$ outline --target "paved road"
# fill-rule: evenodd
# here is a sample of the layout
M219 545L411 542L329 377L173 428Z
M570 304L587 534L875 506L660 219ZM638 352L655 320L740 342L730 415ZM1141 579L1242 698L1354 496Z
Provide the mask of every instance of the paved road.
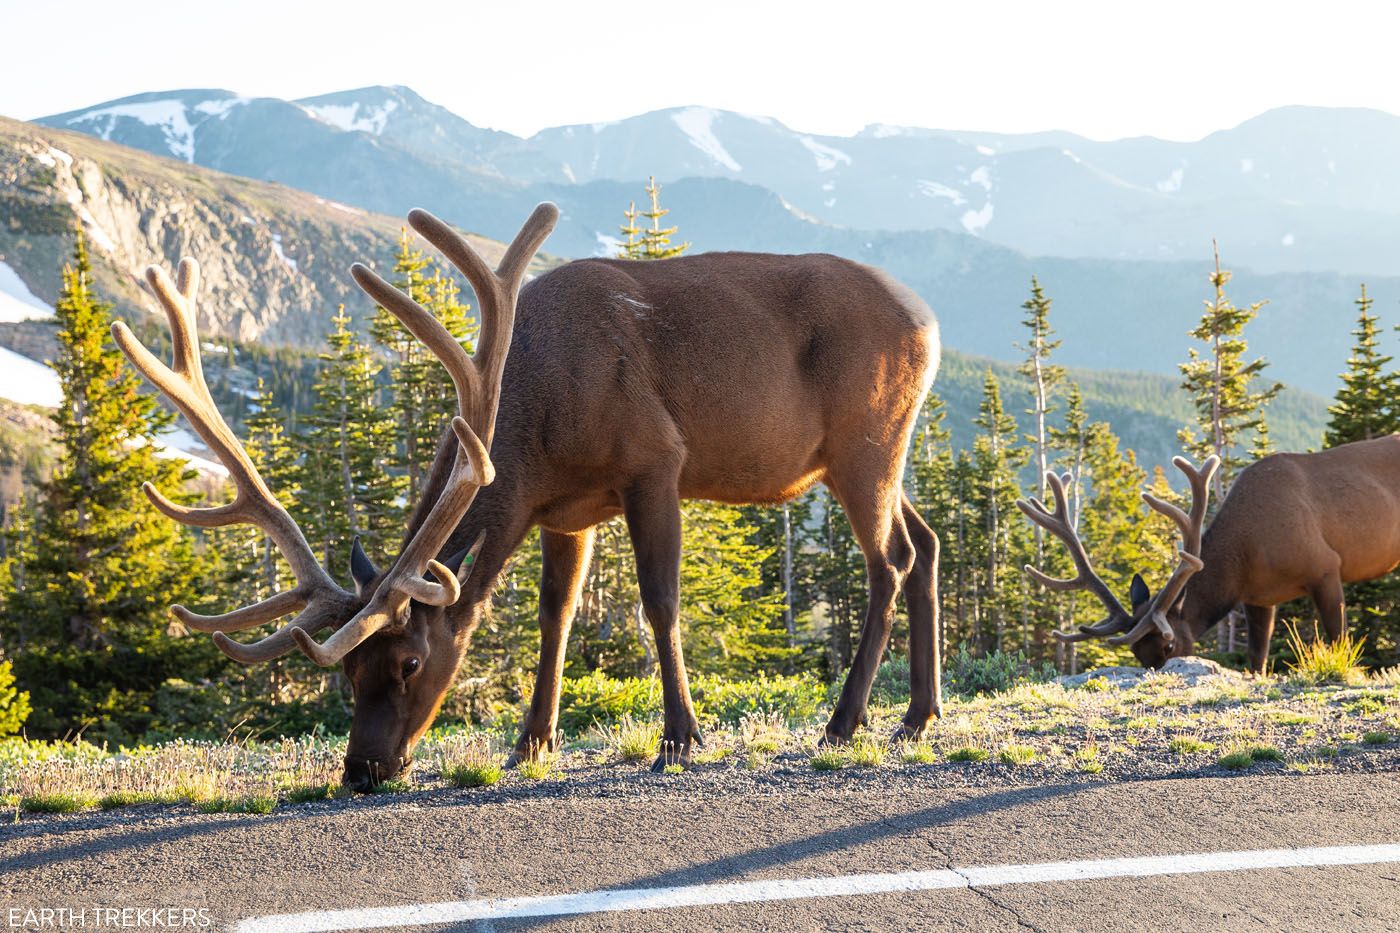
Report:
M1052 787L930 788L900 794L850 781L828 788L717 798L660 797L622 800L605 796L484 802L468 791L405 799L310 805L263 816L147 814L109 822L94 817L7 828L0 835L0 908L80 905L204 907L220 926L243 918L302 911L774 879L825 878L855 874L1237 850L1400 843L1400 775L1392 772L1181 779ZM1400 930L1400 863L1260 870L960 888L462 924L459 929L833 929L1001 930L1214 929Z

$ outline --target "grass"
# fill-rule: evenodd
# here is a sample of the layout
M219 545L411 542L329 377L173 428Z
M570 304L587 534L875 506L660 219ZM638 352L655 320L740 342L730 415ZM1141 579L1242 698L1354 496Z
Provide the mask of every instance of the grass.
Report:
M1236 747L1219 758L1218 764L1228 770L1244 770L1259 762L1272 761L1282 761L1284 756L1277 748L1271 745L1243 745Z
M96 796L88 793L73 793L58 792L46 794L39 794L22 797L19 803L20 809L32 813L66 814L96 807L100 801Z
M1311 684L1333 683L1350 684L1358 682L1364 677L1364 671L1359 665L1365 639L1354 639L1350 633L1344 633L1335 641L1330 643L1319 637L1315 630L1313 639L1304 642L1295 624L1286 627L1288 648L1296 658L1290 666L1291 675L1294 679Z
M1181 756L1207 753L1216 750L1216 744L1191 736L1176 736L1169 742L1169 750Z
M1328 769L1339 753L1353 754L1355 766L1388 767L1400 745L1400 671L1364 676L1354 673L1319 682L1290 674L1256 678L1210 678L1191 685L1172 675L1155 675L1134 683L1068 689L1055 683L1019 682L996 694L946 698L943 717L930 725L925 739L890 744L883 739L898 726L906 701L897 697L870 709L869 724L849 747L817 748L829 706L811 718L793 717L781 709L755 709L728 723L701 717L708 744L696 749L691 763L715 770L773 770L775 758L794 751L816 771L883 767L891 762L934 770L996 761L1008 767L986 773L1007 776L1028 765L1069 776L1178 774L1182 767L1249 769L1272 759L1297 772ZM257 807L331 799L345 793L339 783L345 751L345 739L313 736L275 741L189 742L111 749L84 743L0 739L0 821L28 814L157 805L221 812L258 812ZM417 751L420 767L413 787L397 781L377 790L398 793L570 777L652 760L659 742L658 716L646 709L562 733L559 749L507 776L499 762L516 740L517 718L509 713L483 726L447 725L431 731ZM734 697L757 697L754 688L735 689Z
M370 788L369 793L374 794L394 794L407 792L412 789L412 785L408 781L400 779L392 779L377 784Z
M884 763L888 749L887 742L868 734L860 734L855 737L847 752L848 761L854 766L859 767L878 768Z
M1036 750L1033 746L1015 743L1003 746L998 753L998 761L1004 764L1015 766L1022 766L1030 764L1036 761L1038 756Z
M559 755L555 752L542 752L533 757L522 760L517 765L517 773L526 780L537 781L547 778L553 773L559 761Z
M990 753L986 749L976 746L966 745L951 750L947 756L948 760L954 762L979 763L987 761L990 757Z
M914 742L905 742L900 749L900 756L902 763L909 765L920 764L933 764L937 759L937 753L933 746L927 741L918 741Z
M284 799L290 803L302 803L335 798L337 787L329 782L320 784L295 786L285 792Z
M484 761L482 762L465 762L447 767L442 773L444 779L455 788L475 788L491 786L499 782L505 773L502 767L494 761Z

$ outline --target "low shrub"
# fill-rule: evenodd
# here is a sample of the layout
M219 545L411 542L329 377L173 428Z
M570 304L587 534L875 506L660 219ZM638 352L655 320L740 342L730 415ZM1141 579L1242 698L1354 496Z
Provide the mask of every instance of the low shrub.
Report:
M1024 683L1040 683L1053 679L1057 673L1053 664L1046 662L1038 664L1031 661L1019 650L1013 652L995 651L978 658L963 645L946 661L943 678L945 691L964 697L1004 692Z

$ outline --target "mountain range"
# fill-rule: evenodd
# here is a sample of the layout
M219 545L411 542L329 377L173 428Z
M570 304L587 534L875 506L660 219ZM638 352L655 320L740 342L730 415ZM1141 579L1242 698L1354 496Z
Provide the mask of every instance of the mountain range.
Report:
M42 403L44 386L18 372L19 359L41 360L53 354L52 327L19 319L50 313L75 224L88 233L98 291L129 319L156 309L139 282L147 263L173 264L183 254L201 259L205 283L199 307L201 330L219 359L212 384L223 408L237 424L259 379L265 380L288 410L299 411L332 310L341 303L361 321L371 308L344 272L357 259L386 269L401 234L402 220L325 196L237 175L81 133L0 118L0 375L23 382L17 399ZM1019 414L1030 402L1007 361L1018 355L1020 305L1032 274L1039 275L1057 298L1054 321L1065 341L1056 358L1100 371L1073 370L1093 417L1110 420L1146 464L1163 464L1177 451L1176 428L1190 419L1185 396L1175 389L1174 363L1185 355L1184 331L1197 316L1205 269L1197 263L1035 257L952 230L860 231L803 218L773 191L726 178L685 178L666 185L665 198L687 239L769 250L777 243L838 252L886 266L929 298L939 310L947 350L938 382L957 444L970 443L984 371L990 365L1003 379L1007 408ZM459 164L455 171L479 180L488 193L454 202L468 219L499 210L506 233L546 191L565 206L567 221L548 246L568 253L569 243L595 241L639 186L616 181L514 183ZM1298 353L1284 352L1271 373L1293 380L1324 342L1344 360L1351 281L1335 273L1262 276L1242 271L1234 284L1247 294L1263 288L1308 299L1267 309L1268 323L1251 335L1256 346L1289 351L1289 327L1305 327L1308 300L1331 309L1327 340L1299 341ZM1274 439L1285 448L1314 446L1326 411L1322 398L1294 386L1271 410ZM328 110L349 129L329 125L322 149L408 156L367 130L390 124L384 108ZM198 162L201 152L215 152L214 128L185 137L180 150ZM469 138L448 139L421 126L415 132L449 151L467 152ZM503 247L495 240L469 233L488 260L497 260ZM500 151L507 141L485 134L480 151ZM240 150L237 133L218 145L226 152ZM164 128L145 145L169 145ZM557 255L539 259L537 272L561 260ZM1155 368L1160 374L1104 371ZM446 213L429 193L423 201Z
M220 89L158 92L101 104L37 121L225 173L298 188L334 205L397 217L418 204L491 239L508 238L534 202L554 199L565 213L547 248L562 257L611 253L622 211L652 174L664 183L663 201L691 248L836 253L886 268L919 292L938 311L948 345L981 356L1012 359L1021 303L1035 274L1055 300L1064 363L1089 368L1175 373L1209 288L1211 238L1219 237L1236 304L1267 300L1250 345L1273 361L1272 376L1329 395L1347 358L1357 287L1364 280L1384 315L1400 293L1400 190L1388 168L1400 154L1400 119L1375 111L1285 107L1191 144L1142 139L1100 143L1066 133L1013 135L874 126L849 139L800 133L775 120L698 107L674 108L615 122L550 128L527 139L479 127L401 87L374 87L293 101L241 97ZM310 343L324 326L315 321L266 331L273 338ZM254 320L237 331L245 339L260 333Z

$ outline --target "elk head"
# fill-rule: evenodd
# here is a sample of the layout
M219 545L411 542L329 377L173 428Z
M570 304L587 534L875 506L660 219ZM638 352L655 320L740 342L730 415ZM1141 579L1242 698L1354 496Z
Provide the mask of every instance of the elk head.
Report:
M1152 509L1171 518L1181 532L1182 542L1175 571L1159 592L1153 595L1141 575L1134 575L1129 594L1130 609L1125 609L1094 570L1080 538L1069 518L1065 487L1071 477L1046 473L1055 501L1055 509L1048 509L1038 498L1020 499L1016 504L1028 518L1065 543L1076 568L1076 576L1069 579L1054 578L1029 565L1023 569L1046 588L1057 591L1089 590L1102 601L1108 616L1093 625L1080 625L1076 631L1053 633L1062 643L1105 637L1109 644L1130 646L1137 659L1147 668L1161 667L1169 657L1188 652L1195 636L1181 616L1182 597L1189 579L1204 567L1201 557L1202 528L1207 506L1210 480L1220 461L1213 455L1198 469L1183 457L1174 457L1173 464L1187 476L1193 493L1190 514L1144 491L1143 498Z
M437 559L481 487L495 478L489 453L519 291L528 264L557 221L558 209L547 203L536 208L493 272L464 238L426 211L410 212L409 225L446 255L475 288L481 315L479 346L472 358L432 314L357 262L350 271L358 286L391 313L445 365L455 386L459 412L450 423L455 448L451 472L435 503L420 503L397 560L382 573L373 566L356 540L349 569L356 589L344 590L318 562L302 532L271 491L214 404L203 375L194 309L200 274L194 259L181 259L175 283L158 267L148 268L146 278L169 320L174 353L170 367L155 358L121 321L113 325L113 338L134 366L173 402L227 469L237 491L232 503L212 508L190 508L169 501L148 482L143 488L157 510L178 521L203 528L250 522L263 530L285 557L296 578L296 586L253 605L215 616L198 615L178 605L170 610L186 627L211 634L220 651L243 664L271 661L297 648L323 667L341 663L353 690L355 707L346 759L345 783L361 791L403 772L411 763L412 748L431 723L455 675L465 644L448 611L457 601L482 540L457 556ZM296 617L273 633L246 645L225 634L247 630L292 614ZM312 637L326 628L334 631L323 643Z

